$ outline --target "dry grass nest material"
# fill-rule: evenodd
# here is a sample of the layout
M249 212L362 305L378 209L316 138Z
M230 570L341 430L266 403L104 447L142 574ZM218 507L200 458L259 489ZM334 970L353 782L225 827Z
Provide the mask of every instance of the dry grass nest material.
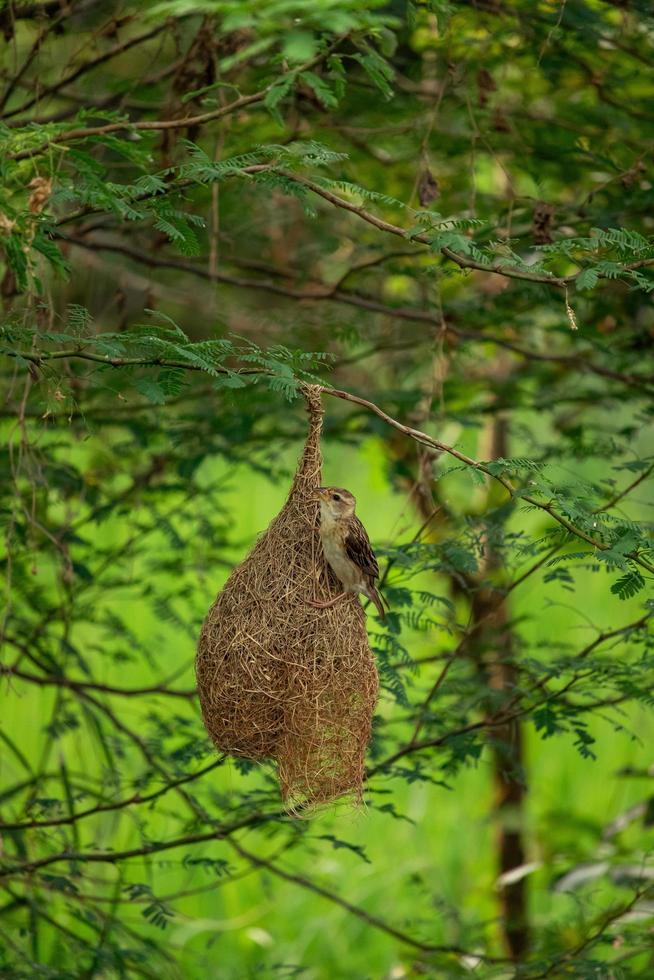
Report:
M311 419L308 438L286 503L245 559L234 570L210 610L202 628L195 665L204 723L217 747L224 752L254 760L275 760L284 800L291 807L326 803L346 794L361 796L365 754L378 692L378 676L368 641L364 613L357 596L349 596L328 609L316 609L305 602L308 598L327 599L341 588L324 560L318 532L318 504L312 493L321 483L320 431L323 423L319 389L308 385L305 391Z

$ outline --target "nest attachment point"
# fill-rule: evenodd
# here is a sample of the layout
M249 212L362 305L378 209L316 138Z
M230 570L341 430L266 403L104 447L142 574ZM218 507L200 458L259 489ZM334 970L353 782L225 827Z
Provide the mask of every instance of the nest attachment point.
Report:
M352 595L325 609L309 606L306 599L327 599L342 589L324 560L318 532L318 504L312 493L321 483L320 435L322 416L319 388L305 386L311 424L307 440L287 501L247 557L236 567L208 613L201 632L195 664L203 719L212 739L220 751L257 761L269 759L276 761L283 799L290 808L325 803L347 794L361 798L365 754L378 692L378 676L368 641L364 613L357 596Z

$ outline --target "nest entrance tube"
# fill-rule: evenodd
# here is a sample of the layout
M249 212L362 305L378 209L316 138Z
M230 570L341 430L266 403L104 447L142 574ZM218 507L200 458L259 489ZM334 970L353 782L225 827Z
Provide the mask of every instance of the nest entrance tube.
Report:
M313 493L321 483L320 435L323 413L318 386L304 386L310 420L307 440L286 502L245 559L233 571L205 619L198 644L196 671L203 721L216 746L223 752L257 761L269 759L276 761L283 799L290 808L330 802L345 794L361 798L365 757L378 691L378 677L368 640L364 614L357 596L351 595L326 609L309 606L306 599L327 599L342 589L324 560L318 530L318 503Z

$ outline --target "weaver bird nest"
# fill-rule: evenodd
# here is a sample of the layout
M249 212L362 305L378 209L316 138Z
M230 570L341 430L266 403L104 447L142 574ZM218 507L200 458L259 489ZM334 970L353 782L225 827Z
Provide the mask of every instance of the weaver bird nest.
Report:
M348 793L361 797L365 756L378 690L378 676L368 642L364 611L354 593L328 608L318 609L306 603L308 599L324 600L342 589L323 557L319 534L318 503L313 493L321 483L320 433L323 421L319 390L309 385L305 390L310 418L309 435L286 503L245 559L234 570L210 610L202 628L195 665L204 722L216 746L223 752L257 761L269 759L276 761L283 799L291 808L328 802Z

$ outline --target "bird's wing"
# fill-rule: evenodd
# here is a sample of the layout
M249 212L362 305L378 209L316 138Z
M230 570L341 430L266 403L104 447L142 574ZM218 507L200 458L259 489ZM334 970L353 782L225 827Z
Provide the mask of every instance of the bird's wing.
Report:
M364 526L357 517L353 517L348 523L348 527L344 540L345 551L348 557L364 574L375 578L379 577L379 567Z

